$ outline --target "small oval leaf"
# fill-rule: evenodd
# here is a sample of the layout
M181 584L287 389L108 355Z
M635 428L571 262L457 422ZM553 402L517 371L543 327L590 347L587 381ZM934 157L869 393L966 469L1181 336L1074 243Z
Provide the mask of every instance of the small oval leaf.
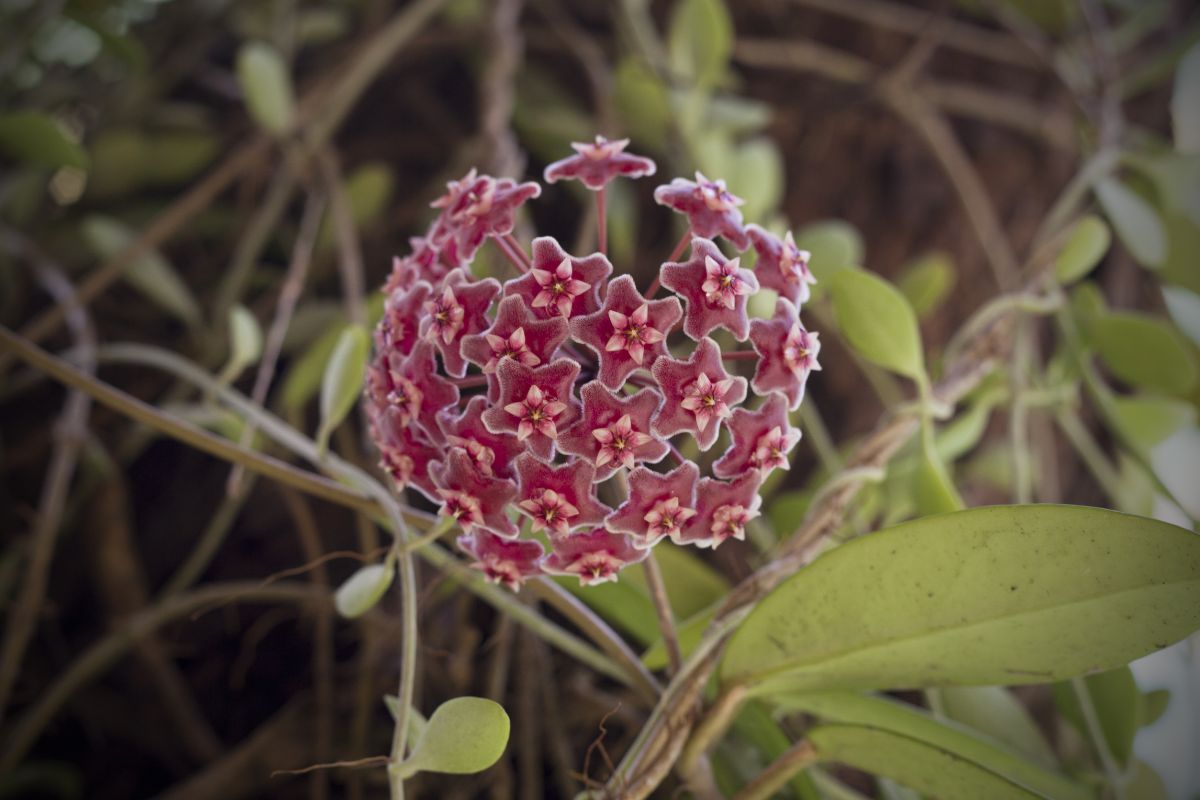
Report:
M320 397L321 422L317 438L322 450L328 437L355 404L361 391L370 344L370 338L365 328L359 325L349 325L342 331L326 366L322 381Z
M201 316L200 308L191 291L175 270L158 251L152 250L135 259L127 268L123 277L132 286L164 309L173 313L190 326L198 324ZM109 217L94 215L85 219L82 226L83 236L95 253L105 259L116 258L134 243L137 237L136 233L120 222Z
M88 166L88 157L84 150L67 136L52 117L35 111L19 111L0 115L0 152L17 160L54 169L61 167L73 167L85 170Z
M826 553L770 593L742 623L726 650L720 669L723 683L764 684L760 690L836 688L914 688L927 686L1016 684L1060 680L1088 671L1115 667L1168 645L1200 627L1200 536L1170 524L1096 508L1031 505L978 508L917 520L855 540Z
M395 571L394 565L390 562L364 566L351 575L338 589L335 594L335 606L339 614L346 618L355 618L364 614L376 605L385 594L393 582Z
M245 306L237 305L232 309L230 317L231 364L239 371L258 360L262 352L263 340L261 328L256 317Z
M1096 185L1096 193L1101 205L1119 237L1132 256L1143 266L1153 268L1161 266L1167 257L1167 233L1162 219L1154 208L1144 199L1119 180L1110 177L1102 180Z
M291 81L285 61L274 47L264 42L251 42L242 46L237 55L236 70L248 110L257 123L266 131L276 136L286 132L292 123L294 111L294 101Z
M897 288L905 295L917 316L923 319L937 309L949 294L955 283L956 279L954 264L946 254L934 252L918 259L907 266L898 279Z
M856 266L862 263L865 251L861 235L852 225L842 220L833 219L814 222L795 232L795 241L798 248L810 252L809 266L818 281L813 287L814 297L818 296L824 289L825 282L838 270Z
M717 83L727 68L733 41L733 27L731 18L722 0L678 0L673 10L668 35L668 54L673 73L688 78L697 85L707 87Z
M1086 276L1099 262L1111 245L1111 233L1104 221L1093 215L1088 215L1079 221L1072 230L1055 263L1055 274L1061 284L1068 285Z
M886 280L864 270L841 270L834 275L830 289L839 326L849 342L868 361L915 380L921 380L924 370L923 352L915 314L905 297Z
M510 729L510 721L503 707L491 700L475 697L458 697L444 703L434 711L408 759L398 768L402 775L407 776L422 771L456 774L470 774L486 770L498 761L507 746Z
M1131 312L1112 312L1095 319L1089 327L1088 334L1100 357L1114 376L1130 384L1175 395L1187 395L1195 387L1200 374L1193 351L1168 323L1150 316Z

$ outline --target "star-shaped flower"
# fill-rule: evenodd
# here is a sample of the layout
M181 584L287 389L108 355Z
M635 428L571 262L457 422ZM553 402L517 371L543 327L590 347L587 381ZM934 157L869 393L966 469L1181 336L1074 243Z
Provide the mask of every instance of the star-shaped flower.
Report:
M540 542L529 540L511 540L499 537L480 528L457 539L458 546L473 557L472 567L483 572L489 581L503 585L516 592L526 579L543 574L539 563L545 552Z
M567 337L567 321L559 318L539 319L530 311L525 300L518 296L508 296L501 301L491 327L481 334L463 336L462 353L467 360L481 367L485 375L494 375L501 360L511 358L528 367L534 367L549 361ZM498 390L498 383L492 380L489 395L494 399Z
M481 394L470 398L461 414L456 416L449 412L443 412L438 421L448 445L463 448L471 457L477 469L485 475L507 478L513 477L512 464L517 455L525 451L525 444L512 433L494 433L487 429L482 418L483 412L490 404Z
M563 537L576 527L599 525L612 510L595 499L593 483L594 473L590 465L579 459L573 459L562 465L551 466L528 452L516 458L515 467L518 477L520 503L517 508L532 518L534 531L547 530L553 537Z
M650 435L650 418L661 402L661 395L652 389L643 389L631 397L623 398L610 391L597 381L592 381L581 387L582 412L580 421L559 436L559 451L584 458L596 467L595 480L600 481L607 479L622 467L631 468L638 462L658 462L670 451L666 443Z
M654 194L656 202L686 215L693 235L711 239L721 234L743 252L750 243L742 226L742 213L736 208L745 202L728 192L724 180L711 181L699 172L695 172L696 182L677 177L669 184L657 187Z
M478 175L473 168L462 180L448 183L448 192L430 205L442 209L442 217L457 247L459 257L465 261L470 261L486 237L503 237L513 231L516 210L528 200L539 196L542 188L536 183L530 182L519 184L508 178L497 179L490 176Z
M515 538L520 532L505 512L516 496L516 487L513 481L485 475L476 468L475 461L462 447L451 447L444 461L433 462L430 466L430 473L442 504L441 513L455 518L466 533L470 533L479 527L502 537Z
M753 411L738 409L733 412L729 425L734 443L713 465L713 473L718 477L729 478L739 475L748 470L760 470L764 477L776 468L789 469L788 454L802 436L799 430L791 428L787 415L787 407L783 396L773 392L760 408Z
M791 409L796 409L803 400L809 372L822 369L817 361L820 345L817 333L807 331L799 320L796 307L786 299L780 298L777 302L774 316L769 320L754 319L750 324L750 341L760 357L751 385L757 393L780 392L787 397Z
M596 352L599 359L598 379L610 389L619 390L631 373L640 368L651 368L657 359L666 353L665 340L682 315L682 309L677 299L647 300L636 288L632 276L622 275L610 282L603 306L597 311L571 320L571 337Z
M418 280L423 280L437 284L450 270L461 265L454 256L453 240L446 241L445 233L441 231L441 241L436 237L440 234L436 222L426 237L409 237L411 253L403 258L399 257L393 258L392 270L384 286L384 292L389 295L397 290L409 287Z
M597 253L581 258L570 256L553 237L537 237L532 243L532 266L528 274L505 283L505 294L522 296L541 319L556 316L573 317L594 311L599 305L599 290L613 270L612 265L604 254Z
M442 443L443 436L436 423L437 414L444 409L457 404L459 397L458 388L437 374L433 344L422 340L415 345L411 354L406 357L397 351L382 351L368 371L366 393L377 414L389 408L397 414L399 425L416 424L433 443Z
M572 389L580 368L579 363L566 359L559 359L538 367L530 368L512 359L503 359L497 369L500 391L498 401L483 412L483 422L494 433L514 433L525 442L534 453L546 460L552 459L558 431L570 425L578 416L578 405L572 398Z
M751 470L729 482L706 478L700 480L697 489L697 515L693 517L674 541L679 544L693 544L700 547L716 547L730 538L744 540L746 523L760 515L761 498L758 493L762 480L761 474L755 470Z
M667 262L661 266L661 284L683 296L687 304L684 332L697 341L717 327L728 329L738 340L745 340L749 331L749 322L746 311L747 298L759 288L758 282L751 271L740 268L738 258L727 260L710 239L693 238L691 259L680 263Z
M410 486L417 489L429 499L437 500L437 492L428 471L429 464L440 457L444 449L429 442L414 426L401 424L399 414L390 408L383 408L379 414L369 414L371 436L380 450L380 467L393 478L397 489L402 490Z
M466 371L466 363L461 350L463 338L468 335L476 334L488 327L489 321L486 315L494 298L500 292L500 283L494 279L471 280L467 272L460 268L447 275L440 289L425 304L425 313L421 327L422 332L439 350L447 373L455 377L462 377Z
M576 179L582 181L589 189L600 190L618 176L634 178L653 175L657 169L653 160L623 152L630 139L611 140L597 134L594 143L571 143L572 148L576 150L576 154L553 163L545 168L544 177L547 183L553 183L561 179Z
M651 423L653 432L665 437L684 431L690 432L696 440L701 450L708 450L718 438L722 420L731 415L731 407L741 402L746 396L746 379L728 376L721 362L720 350L712 339L703 337L688 360L682 361L669 357L660 358L651 369L665 400Z
M409 355L420 338L418 329L422 311L425 303L432 291L432 286L424 280L417 280L388 292L386 297L383 315L375 331L375 344L378 351L396 351L403 355Z
M592 531L577 533L554 542L552 551L542 562L543 569L550 574L579 576L581 585L592 585L616 580L618 573L627 565L639 562L645 558L649 551L635 547L628 537L599 528Z
M812 254L797 247L791 232L787 232L783 240L755 224L746 226L747 237L759 256L754 271L762 286L773 289L798 307L809 299L811 291L810 286L817 282L807 265Z
M629 534L634 545L640 548L649 548L665 537L678 537L690 519L696 516L696 487L699 474L698 466L690 462L685 462L667 474L660 474L640 466L630 472L628 498L605 522L608 530Z

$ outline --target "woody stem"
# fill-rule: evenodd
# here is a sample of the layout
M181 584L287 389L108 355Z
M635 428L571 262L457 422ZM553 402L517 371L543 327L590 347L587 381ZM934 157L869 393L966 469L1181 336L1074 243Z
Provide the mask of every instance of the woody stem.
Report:
M597 225L598 249L601 254L607 254L606 190L602 186L595 194L595 198L597 217Z

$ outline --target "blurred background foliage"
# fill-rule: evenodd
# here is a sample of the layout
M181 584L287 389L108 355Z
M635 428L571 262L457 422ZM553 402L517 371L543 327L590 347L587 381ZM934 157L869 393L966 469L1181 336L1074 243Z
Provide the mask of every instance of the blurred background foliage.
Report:
M848 513L846 536L944 508L946 484L970 506L1019 499L1097 504L1193 524L1200 392L1200 18L1191 4L1166 0L774 0L568 1L0 0L0 323L82 358L98 342L145 342L182 354L249 394L268 352L275 379L259 400L306 432L317 429L319 386L345 325L377 319L390 262L429 221L428 201L472 165L501 174L530 175L597 132L633 138L631 149L655 157L662 181L700 169L746 199L745 218L796 236L820 281L804 317L826 342L792 471L779 479L752 536L705 557L661 547L669 593L686 641L697 638L715 603L801 520L816 490L879 417L912 398L910 388L849 343L829 288L839 270L867 268L893 282L918 318L928 368L936 378L971 314L1021 285L1051 238L1053 269L1067 301L1020 334L1025 360L983 382L936 431L935 456L911 442ZM84 428L61 410L61 393L27 368L3 364L0 600L10 609L29 574L45 571L45 601L4 721L10 727L112 626L197 584L262 578L331 552L377 548L379 534L359 518L246 478L227 493L228 467L97 407ZM30 752L0 778L0 797L360 797L381 788L357 771L271 777L271 771L382 751L389 718L376 699L391 683L396 646L386 614L345 629L291 608L223 609L175 624L73 694ZM582 774L604 777L602 752L622 753L641 721L619 692L428 569L423 587L423 692L437 698L473 692L506 701L517 739L500 766L474 780L420 784L433 796L573 796ZM1041 688L944 691L944 713L1083 774L1101 770L1081 738L1077 693ZM1114 756L1138 777L1136 797L1164 796L1151 769L1134 757L1133 736L1167 709L1166 697L1124 669L1087 679ZM680 233L649 199L655 180L610 189L610 252L617 267L647 281ZM242 422L186 383L144 369L102 364L103 379L234 441L266 447ZM661 667L667 662L643 580L631 578L579 594ZM717 756L721 784L735 788L787 745L783 727L751 706ZM574 252L592 249L591 198L577 186L549 186L518 235L555 234ZM30 555L61 441L78 448L78 472L55 512L53 557ZM793 785L798 796L912 796L896 785L848 772ZM337 450L367 465L374 457L351 427L333 432ZM344 558L307 573L317 585L336 585L356 564ZM268 334L289 285L294 309L273 355ZM87 313L45 321L75 291ZM499 274L504 264L485 248L474 268ZM1184 705L1194 738L1200 689ZM751 310L769 317L775 302L763 292ZM297 270L298 243L308 240L312 262ZM1012 446L1014 413L1025 438Z

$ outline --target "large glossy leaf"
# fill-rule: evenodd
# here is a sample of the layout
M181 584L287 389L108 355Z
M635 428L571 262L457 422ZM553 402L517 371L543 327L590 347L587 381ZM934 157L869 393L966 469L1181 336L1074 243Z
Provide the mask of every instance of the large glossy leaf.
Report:
M1200 537L1177 526L1100 509L1070 506L1033 505L979 508L917 520L861 538L821 555L814 563L776 588L743 622L727 647L719 672L723 683L763 684L758 691L834 688L902 688L947 685L985 685L1048 682L1121 665L1180 639L1200 627Z
M938 719L917 708L892 700L849 692L816 692L792 694L773 698L772 703L783 710L809 713L828 723L858 726L894 736L918 744L975 767L992 776L1035 795L1053 798L1088 798L1091 792L1060 774L1033 762L997 741L957 723ZM909 782L903 776L879 772L918 789L927 788ZM824 758L832 754L817 745ZM956 796L977 796L971 793Z
M875 364L913 379L919 379L924 370L923 352L916 317L905 296L884 279L863 270L841 270L834 275L830 289L839 326L849 342L863 357Z
M1097 318L1090 327L1090 336L1100 357L1116 377L1131 384L1176 395L1188 394L1194 387L1200 375L1195 358L1186 341L1166 321L1133 312L1113 312Z

